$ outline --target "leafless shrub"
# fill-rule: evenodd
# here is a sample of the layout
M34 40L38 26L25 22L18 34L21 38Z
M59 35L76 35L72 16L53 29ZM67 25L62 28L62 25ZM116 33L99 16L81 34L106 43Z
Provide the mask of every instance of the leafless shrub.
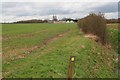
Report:
M92 13L90 14L86 17L82 19L78 20L78 27L81 28L82 31L86 34L92 34L98 36L100 40L98 41L101 42L103 45L106 44L107 40L106 39L106 19L105 19L103 14L102 13L94 14L96 13Z

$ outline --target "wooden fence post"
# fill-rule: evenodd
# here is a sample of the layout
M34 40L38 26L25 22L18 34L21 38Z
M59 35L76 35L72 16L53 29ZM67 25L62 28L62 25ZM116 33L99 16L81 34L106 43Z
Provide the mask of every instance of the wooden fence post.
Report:
M73 80L74 76L74 68L75 60L75 56L70 56L70 61L68 71L68 80Z

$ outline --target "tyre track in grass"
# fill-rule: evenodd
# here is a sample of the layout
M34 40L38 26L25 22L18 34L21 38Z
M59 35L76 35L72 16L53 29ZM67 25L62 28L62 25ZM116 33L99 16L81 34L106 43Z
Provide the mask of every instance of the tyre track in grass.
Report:
M40 44L35 46L31 48L25 49L30 53L37 49L49 44L50 43L51 43L60 38L64 36L70 32L71 30L70 29L66 31L56 35L57 36L54 36L44 41L43 44Z
M41 47L34 48L32 51L34 51L39 48L39 49L46 46L47 45L65 36L69 34L72 30L68 30L66 31L61 33L51 38L48 38L50 39L43 41L46 42L42 45L41 46ZM19 64L11 65L14 66L14 69L11 70L11 68L9 72L9 67L2 72L3 73L3 77L8 76L12 73L14 72L14 70L21 67L20 65L24 66L23 65L25 66L26 65L28 64L24 64L28 61L24 62L20 62ZM51 47L48 47L48 49L44 49L42 50L42 54L36 57L37 58L42 56L52 51L55 47L55 46ZM12 63L11 62L16 60L16 59L13 60L8 63ZM21 58L17 58L17 61L19 59ZM25 55L28 56L30 55ZM39 44L39 46L40 46L40 45ZM30 49L29 48L29 50L30 50ZM24 56L24 58L25 58L25 57ZM7 64L7 63L6 62L6 64Z
M7 61L13 61L17 59L21 59L27 57L28 55L34 51L41 48L57 40L58 39L64 36L72 31L69 29L67 31L64 31L64 32L60 33L52 37L43 41L41 44L39 44L30 48L22 48L22 49L17 49L18 50L10 51L9 53L14 53L14 55L13 54L11 54L9 57L8 55L3 55L3 57L7 56L5 59L7 59ZM25 54L21 54L21 52L24 52ZM21 52L18 51L21 51ZM11 56L11 57L10 56Z

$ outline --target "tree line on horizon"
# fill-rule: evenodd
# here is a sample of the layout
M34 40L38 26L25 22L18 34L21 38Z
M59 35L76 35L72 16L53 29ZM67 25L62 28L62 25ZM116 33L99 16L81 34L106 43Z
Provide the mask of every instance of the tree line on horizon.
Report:
M23 20L15 22L12 23L49 23L50 20L39 20L35 19L37 20ZM119 22L120 18L119 20L117 19L106 19L106 23L119 23L120 21ZM67 21L68 19L68 21L72 20L72 21L76 22L80 19L73 19L69 18L65 18L60 20L61 21Z
M49 23L53 21L55 21L53 20L46 19L44 20L36 19L33 19L29 20L22 20L14 22L11 23ZM106 19L106 23L109 23L107 24L112 23L120 23L120 18L118 19ZM67 18L63 18L60 20L55 20L56 21L71 21L76 22L81 19L77 19ZM5 24L5 23L6 22L2 23ZM7 25L9 23L8 21Z

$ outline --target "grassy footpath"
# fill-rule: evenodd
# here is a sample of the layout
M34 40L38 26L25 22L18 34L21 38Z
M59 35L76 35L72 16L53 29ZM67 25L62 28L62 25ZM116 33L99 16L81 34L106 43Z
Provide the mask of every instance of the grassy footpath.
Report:
M36 45L38 43L42 43L42 40L38 42L36 42L37 41L36 38L41 35L41 38L46 35L47 37L45 38L49 38L50 36L48 35L52 34L52 36L53 36L69 29L71 29L71 31L67 34L62 37L59 38L53 42L52 42L47 45L43 46L43 47L33 51L32 53L20 53L23 54L27 54L27 56L23 58L14 60L7 60L10 56L10 54L6 52L5 54L4 51L2 55L7 54L9 57L4 58L4 55L3 58L3 77L18 77L23 78L27 77L31 78L40 78L38 77L45 78L43 77L52 78L66 78L68 77L68 73L69 57L72 55L77 56L77 59L75 65L75 72L74 77L77 78L86 78L90 77L90 78L94 77L103 78L114 78L118 76L117 71L117 58L118 54L113 50L109 50L103 47L102 45L98 44L91 40L84 37L84 35L78 30L76 25L75 24L48 24L51 25L52 25L50 29L50 27L45 28L47 29L49 28L48 33L49 34L43 33L45 34L41 33L37 36L33 36L33 40L35 39ZM3 36L8 35L7 30L6 33L3 25L3 27ZM7 42L7 40L4 41L3 42L4 48L6 48L6 46L11 47L4 42ZM44 24L41 24L32 24L34 25L38 25L40 26ZM13 45L15 44L19 45L22 43L14 43ZM26 46L22 45L21 44L21 48L23 48ZM31 46L33 46L33 43L35 43L31 41ZM27 41L26 45L28 45L30 43ZM11 50L10 48L8 49L2 49L5 50ZM16 34L21 34L18 32L16 32ZM19 41L21 41L23 40L24 43L24 39ZM45 24L43 25L49 25L47 24ZM16 41L16 38L15 40L12 41ZM22 31L21 29L20 33ZM36 29L37 30L40 28ZM31 38L29 39L32 40Z

